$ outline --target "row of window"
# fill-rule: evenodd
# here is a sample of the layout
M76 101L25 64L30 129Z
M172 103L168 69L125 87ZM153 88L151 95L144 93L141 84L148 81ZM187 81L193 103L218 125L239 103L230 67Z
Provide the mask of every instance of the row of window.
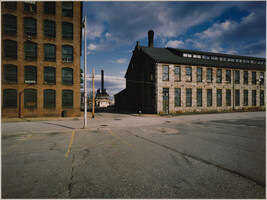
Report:
M3 33L16 35L17 33L17 17L12 15L6 14L7 15L3 15ZM37 23L35 18L25 17L24 19L23 17L24 23L24 35L27 36L36 36L37 34ZM56 36L56 22L51 20L45 20L44 19L43 24L44 37L55 38ZM62 22L62 39L73 39L73 24L68 22Z
M17 90L15 89L4 89L3 92L3 108L17 108ZM27 108L37 108L37 90L35 89L24 89L24 107ZM43 104L44 108L55 108L56 106L56 91L54 90L48 89L43 91ZM62 107L68 108L72 108L73 106L73 91L71 90L62 90Z
M12 40L4 40L3 43L3 58L16 59L17 59L17 42ZM24 43L24 59L27 60L33 61L37 60L37 44L33 42L27 42L29 41L25 42ZM50 44L45 44L43 45L44 51L44 61L56 61L56 45ZM62 62L72 62L73 60L73 47L69 45L62 45Z
M175 107L180 107L181 105L181 88L175 88ZM186 106L188 107L192 106L192 89L190 88L186 88ZM197 106L199 107L203 106L202 102L203 96L203 89L197 89L196 93L197 101ZM212 89L207 89L207 94L206 92L207 98L207 107L211 107L213 104L212 93ZM217 89L217 95L216 93L217 99L217 106L222 106L222 99L223 97L222 93L222 89ZM231 106L231 89L226 89L226 97L225 95L226 101L226 106ZM240 106L240 90L235 90L234 97L235 101L234 104L236 106ZM243 90L243 106L248 106L248 90ZM257 101L256 94L256 90L252 90L252 106L256 106L256 99ZM264 90L260 90L260 106L264 106ZM168 92L169 88L163 88L163 92Z
M62 16L67 17L73 17L73 2L62 2ZM50 2L44 2L43 6L44 12L44 14L55 15L56 13L56 2L52 2L52 1ZM36 12L36 2L34 1L29 1L24 3L24 9L25 11ZM15 10L17 5L16 2L2 2L2 7L13 10Z
M205 55L193 54L187 53L183 53L183 57L189 58L193 58L209 60L222 61L232 62L241 63L259 64L263 65L264 64L265 66L265 62L263 61L250 60L246 59L242 59L226 57L211 56Z
M7 65L3 65L3 83L7 83L10 84L17 83L17 66L8 64ZM24 66L24 83L31 84L36 84L37 82L37 67L33 66ZM44 67L44 84L56 84L56 68L52 67ZM73 84L73 69L71 68L62 68L62 84Z
M252 84L256 84L257 82L258 81L262 84L264 83L264 72L260 72L260 75L258 80L257 79L256 72L251 72L252 74ZM175 66L174 69L174 81L181 81L181 66ZM164 64L163 69L163 75L162 80L164 81L168 81L169 79L169 66ZM213 69L211 68L207 68L206 78L207 82L212 82L213 80ZM186 81L191 82L192 80L192 67L186 67ZM203 80L203 69L199 67L197 67L197 82L202 82ZM216 82L218 83L222 83L222 69L216 69ZM235 85L240 83L240 71L235 69L234 74L234 81ZM225 73L225 80L227 83L231 83L231 70L226 70ZM249 71L244 71L243 74L243 84L248 84Z

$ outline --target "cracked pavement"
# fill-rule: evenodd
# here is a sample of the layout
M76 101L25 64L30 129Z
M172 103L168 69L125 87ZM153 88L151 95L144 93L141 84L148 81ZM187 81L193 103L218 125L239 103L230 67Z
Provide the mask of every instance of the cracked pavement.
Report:
M67 120L14 122L2 123L2 198L108 198L241 198L265 198L265 112L244 112L242 113L229 113L175 116L171 117L142 117L129 115L106 113L96 113L96 118L88 120L88 129L82 129L83 120Z

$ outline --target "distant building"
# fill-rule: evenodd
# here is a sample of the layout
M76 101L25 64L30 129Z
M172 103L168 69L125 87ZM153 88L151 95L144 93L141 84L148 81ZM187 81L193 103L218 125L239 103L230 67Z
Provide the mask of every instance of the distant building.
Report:
M95 103L96 107L107 107L113 103L113 102L114 101L110 100L110 96L109 95L106 91L106 89L104 89L104 70L101 70L101 92L100 89L98 89L96 94Z
M64 113L65 116L80 116L80 68L81 42L82 2L75 1L61 2L46 2L36 1L7 2L1 2L2 28L2 56L1 60L2 74L2 87L1 91L2 97L2 117L20 117L55 116L60 116Z
M139 111L153 113L163 114L193 112L215 112L239 110L265 110L265 78L266 64L265 59L261 58L242 56L224 54L189 50L169 48L154 48L153 41L153 31L148 31L149 38L148 47L142 46L137 42L125 76L126 80L126 89L115 95L115 105L117 109L126 109L135 112Z

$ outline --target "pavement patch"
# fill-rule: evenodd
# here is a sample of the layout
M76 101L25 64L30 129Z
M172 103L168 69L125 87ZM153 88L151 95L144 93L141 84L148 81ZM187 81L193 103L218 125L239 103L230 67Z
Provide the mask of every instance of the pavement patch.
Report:
M169 128L162 127L158 127L157 130L158 132L166 134L175 134L179 132L178 130Z

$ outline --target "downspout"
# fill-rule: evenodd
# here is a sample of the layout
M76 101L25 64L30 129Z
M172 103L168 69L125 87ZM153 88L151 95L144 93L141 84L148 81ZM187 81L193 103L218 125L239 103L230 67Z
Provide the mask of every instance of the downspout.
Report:
M155 76L155 105L156 113L159 114L158 109L158 99L159 101L158 96L158 68L157 67L159 62L157 61L155 65L155 73L156 71Z
M234 88L235 82L235 73L234 75L235 70L233 68L232 72L233 70L233 112L235 108L234 106L235 102L235 93L234 89L236 88Z

